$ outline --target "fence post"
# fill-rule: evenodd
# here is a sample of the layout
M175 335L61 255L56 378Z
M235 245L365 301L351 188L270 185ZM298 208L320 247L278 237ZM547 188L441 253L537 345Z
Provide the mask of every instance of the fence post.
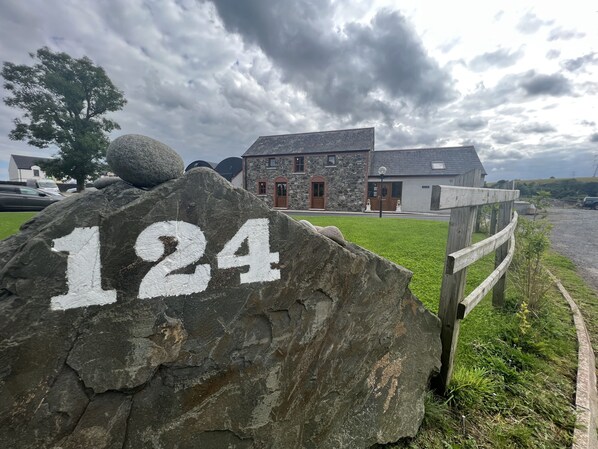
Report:
M505 228L511 221L512 211L514 203L512 200L508 202L500 203L498 214L496 232L498 232ZM494 286L493 291L492 303L494 307L503 307L504 303L506 283L506 272ZM499 248L497 250L495 254L495 268L500 265L507 255L509 248L509 241L507 241Z
M452 376L454 357L459 334L460 322L457 318L458 303L463 299L466 277L466 268L454 274L446 274L447 255L470 245L476 219L477 206L468 206L470 207L453 208L450 215L449 228L445 259L445 269L443 275L438 315L441 321L441 342L442 346L441 361L441 371L434 381L436 390L444 393ZM481 170L475 169L455 179L455 186L471 186L475 187L481 185Z

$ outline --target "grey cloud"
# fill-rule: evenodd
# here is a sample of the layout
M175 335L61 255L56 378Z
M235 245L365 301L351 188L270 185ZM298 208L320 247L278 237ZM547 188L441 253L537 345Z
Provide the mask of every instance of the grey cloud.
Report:
M550 49L546 54L546 58L549 59L554 59L560 56L561 52L560 51L555 49Z
M257 45L281 72L282 80L303 90L313 102L325 111L341 116L365 110L386 117L394 115L398 103L407 102L416 107L427 107L448 102L454 95L450 75L428 56L415 32L400 13L386 10L379 11L369 24L348 23L343 30L336 30L333 20L333 4L329 1L311 0L303 1L287 0L273 3L266 0L239 2L232 0L212 0L226 29L241 36L246 44Z
M517 131L523 133L527 134L538 133L544 133L555 132L557 131L555 127L548 123L529 122L524 124L517 127Z
M532 34L538 31L541 27L553 24L553 20L545 21L539 18L535 14L531 12L527 12L519 21L516 27L519 32L526 34Z
M562 40L568 40L580 38L585 37L585 33L574 31L576 30L569 30L558 27L550 31L548 38L549 41Z
M456 120L456 125L460 128L467 131L473 131L481 129L487 126L489 120L479 117L470 117Z
M505 150L492 148L490 150L486 151L484 155L485 159L496 160L494 161L501 160L520 160L525 158L526 154L519 150L513 149L509 149Z
M598 142L598 133L593 133L590 137L589 139L591 141L589 142L596 143Z
M593 127L596 126L596 122L594 121L582 120L580 123L585 126Z
M523 51L521 48L515 51L511 51L507 49L499 49L495 51L484 53L473 58L468 65L472 70L480 72L493 67L503 68L508 67L514 64L523 56Z
M583 68L586 64L594 64L598 62L598 58L596 57L596 53L593 52L574 59L570 59L566 60L561 63L562 67L571 72L573 72Z
M491 135L492 139L498 144L510 144L514 142L518 141L518 139L515 135L508 133L495 133Z
M519 84L526 92L528 96L548 95L553 96L558 96L567 95L572 93L570 81L562 75L557 73L551 75L539 74L535 73L535 71L528 71L522 78Z

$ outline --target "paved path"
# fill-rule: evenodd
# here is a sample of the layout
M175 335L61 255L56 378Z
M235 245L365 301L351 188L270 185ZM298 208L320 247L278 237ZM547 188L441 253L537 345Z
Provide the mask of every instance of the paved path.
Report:
M598 211L573 208L569 209L551 208L548 214L548 219L553 225L551 240L553 249L571 259L577 267L580 274L588 284L598 291Z

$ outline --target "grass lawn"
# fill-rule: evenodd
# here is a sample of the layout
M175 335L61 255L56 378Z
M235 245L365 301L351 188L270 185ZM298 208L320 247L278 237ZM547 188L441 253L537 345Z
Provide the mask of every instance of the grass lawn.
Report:
M440 397L430 394L427 400L424 422L416 438L383 447L392 448L557 448L570 447L575 418L573 404L577 359L575 333L568 307L556 291L551 291L543 307L537 314L524 314L519 309L511 287L507 292L507 305L504 310L494 310L489 297L482 301L466 319L462 321L453 380L446 397ZM410 288L430 310L437 312L444 261L448 224L444 222L358 217L293 217L307 220L318 226L334 225L340 228L346 238L414 272ZM466 292L472 291L493 269L493 255L469 267ZM475 235L474 240L484 239L483 235Z
M1 240L17 232L22 224L37 214L37 212L0 212L0 240Z

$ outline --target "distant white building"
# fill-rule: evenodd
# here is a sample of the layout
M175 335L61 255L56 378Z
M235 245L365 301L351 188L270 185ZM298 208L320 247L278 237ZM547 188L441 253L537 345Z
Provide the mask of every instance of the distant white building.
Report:
M40 168L39 163L50 160L49 158L15 155L11 155L8 168L9 174L9 181L18 181L23 182L29 179L39 179L46 178L45 172Z

